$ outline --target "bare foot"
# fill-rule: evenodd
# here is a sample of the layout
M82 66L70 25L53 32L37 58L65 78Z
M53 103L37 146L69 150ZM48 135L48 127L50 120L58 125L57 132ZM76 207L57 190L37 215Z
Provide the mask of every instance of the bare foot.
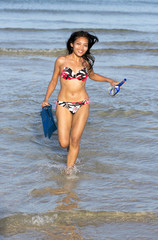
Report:
M71 175L73 171L74 167L75 166L69 166L71 167L66 167L65 171L66 175Z

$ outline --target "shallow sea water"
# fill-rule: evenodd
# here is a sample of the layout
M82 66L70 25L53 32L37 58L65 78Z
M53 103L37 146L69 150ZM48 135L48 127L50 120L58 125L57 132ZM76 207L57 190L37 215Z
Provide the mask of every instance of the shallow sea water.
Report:
M23 239L38 240L82 239L101 240L144 239L157 240L158 232L158 209L157 205L158 197L157 155L158 135L158 114L157 110L158 98L157 94L158 52L157 1L138 1L132 0L127 2L123 0L76 1L14 1L0 1L0 68L1 72L0 131L0 229L0 239L5 240ZM76 164L75 170L71 176L65 176L64 171L66 163L66 150L61 149L58 142L58 135L56 131L50 140L44 137L40 115L41 106L47 87L52 75L53 67L56 57L65 54L65 43L71 32L77 29L83 29L95 33L99 38L100 42L94 46L93 50L96 60L94 68L96 72L120 81L127 77L127 82L116 97L109 97L108 92L109 85L95 82L88 79L86 86L91 101L90 108L90 115L81 141L80 152ZM50 100L56 100L60 86L58 85Z

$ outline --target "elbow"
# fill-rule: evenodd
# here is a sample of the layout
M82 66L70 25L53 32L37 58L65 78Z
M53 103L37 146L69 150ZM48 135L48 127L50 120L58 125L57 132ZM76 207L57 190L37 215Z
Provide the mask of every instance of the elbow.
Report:
M89 77L91 80L95 80L95 74L90 74Z

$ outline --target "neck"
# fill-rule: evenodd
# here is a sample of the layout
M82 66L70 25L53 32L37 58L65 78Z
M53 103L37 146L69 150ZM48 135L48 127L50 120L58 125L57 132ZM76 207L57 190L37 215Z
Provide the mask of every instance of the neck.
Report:
M76 62L80 62L82 58L82 57L77 56L76 54L72 53L71 56L73 61Z

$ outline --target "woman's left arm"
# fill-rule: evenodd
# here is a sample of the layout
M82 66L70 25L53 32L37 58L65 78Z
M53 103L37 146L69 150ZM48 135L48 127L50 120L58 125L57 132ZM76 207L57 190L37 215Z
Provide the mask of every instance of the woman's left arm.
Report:
M103 76L96 73L92 70L91 70L89 74L89 77L91 80L103 82L108 82L113 86L118 84L119 82L118 81L114 81L114 80Z

